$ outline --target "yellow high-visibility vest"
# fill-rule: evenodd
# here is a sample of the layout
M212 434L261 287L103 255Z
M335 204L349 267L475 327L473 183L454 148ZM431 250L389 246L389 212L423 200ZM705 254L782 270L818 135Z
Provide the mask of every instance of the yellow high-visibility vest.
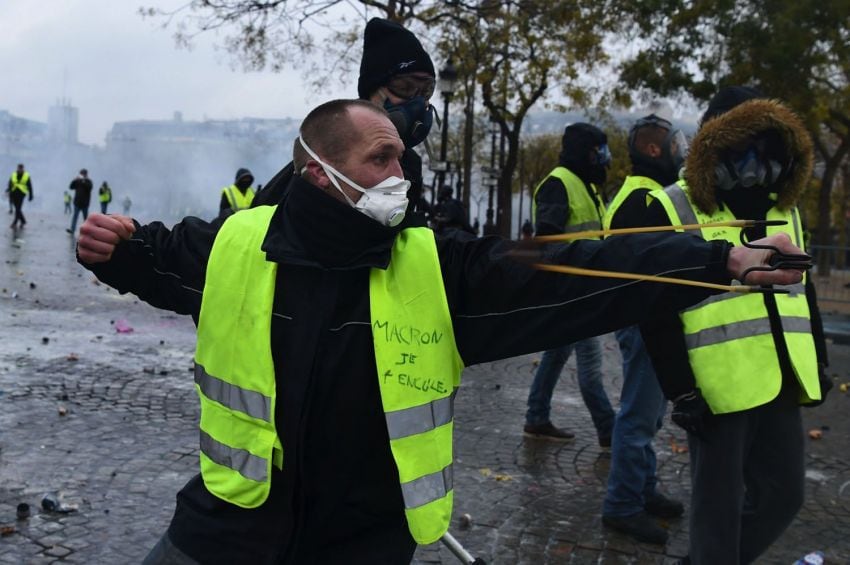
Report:
M589 185L596 198L591 197L582 180L576 175L563 166L558 166L541 182L535 188L532 199L532 223L536 225L537 193L549 177L554 177L560 180L565 189L569 203L569 215L567 223L564 227L564 233L569 233L588 230L600 229L602 218L605 213L605 206L594 183Z
M29 195L29 189L28 184L30 177L28 172L24 171L24 172L19 178L17 172L13 172L10 179L12 184L11 192L17 191L21 192L25 195Z
M276 207L262 206L228 217L217 236L209 259L198 327L195 379L201 402L201 472L206 487L211 493L233 504L250 509L261 505L268 496L272 463L282 469L284 447L280 444L274 422L276 392L270 333L277 264L267 261L260 247ZM456 346L433 233L424 227L403 230L396 238L387 270L373 268L370 273L370 311L378 379L392 452L398 471L409 529L414 539L421 544L433 543L447 531L451 515L453 495L452 456L453 400L464 367Z
M764 296L757 293L743 294L730 292L713 296L680 312L689 359L697 384L713 413L720 414L742 411L768 403L780 393L782 382L781 369ZM792 293L774 295L791 364L801 389L802 403L821 399L814 340L812 336L811 319L803 283L787 287ZM726 208L721 208L709 215L702 212L692 203L686 183L682 180L661 190L652 192L650 197L660 200L673 225L696 224L735 220L734 215ZM781 232L787 233L797 247L804 248L799 215L797 208L783 211L773 207L767 213L767 220L785 220L789 224L767 227L768 235ZM705 240L722 239L740 246L741 228L712 227L699 230Z
M608 206L603 217L603 229L607 230L610 229L612 220L618 209L633 192L640 189L659 190L663 188L661 184L648 177L635 175L626 176L624 183Z
M254 193L253 189L249 187L244 194L234 184L222 189L223 194L226 196L230 208L235 212L241 210L250 208L252 202L254 197Z

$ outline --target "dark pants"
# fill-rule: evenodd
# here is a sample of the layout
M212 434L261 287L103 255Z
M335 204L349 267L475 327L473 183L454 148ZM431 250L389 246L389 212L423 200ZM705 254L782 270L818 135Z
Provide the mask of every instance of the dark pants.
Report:
M25 193L15 190L11 192L10 199L13 206L15 215L12 225L14 225L19 222L21 227L27 222L22 212L22 209Z
M141 565L198 565L198 562L189 557L175 546L169 538L167 533L165 533L143 561Z
M689 434L692 487L690 518L690 558L693 565L719 564L730 565L750 563L765 551L787 528L802 505L804 493L804 458L803 433L799 408L791 394L783 394L772 402L743 412L714 416L709 419L703 440Z
M108 202L101 202L100 205L102 215L107 213Z
M88 211L88 204L84 207L79 206L75 204L74 207L74 211L72 217L72 221L70 231L72 234L75 233L76 229L77 220L80 213L82 213L84 220L87 219Z

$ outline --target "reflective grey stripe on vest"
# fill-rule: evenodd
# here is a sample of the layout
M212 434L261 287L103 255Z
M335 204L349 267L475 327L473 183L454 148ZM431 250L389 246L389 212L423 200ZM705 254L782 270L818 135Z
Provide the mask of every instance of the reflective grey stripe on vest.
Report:
M410 408L385 413L388 431L390 439L394 440L433 430L437 427L451 422L453 417L453 403L455 391L448 397L442 398L426 404Z
M796 209L791 209L790 213L792 220L795 242L796 246L802 249L802 240L798 218L798 214Z
M230 447L214 439L201 429L200 434L200 449L209 459L218 464L238 472L246 478L259 482L265 482L267 478L267 461L245 450Z
M677 213L681 224L683 225L699 223L683 189L678 185L674 184L665 188L664 191L670 198ZM694 232L702 238L701 231L699 230Z
M695 305L682 310L682 312L688 312L697 310L707 305L742 297L743 294L735 292L728 292L711 296ZM801 283L784 286L776 285L776 288L781 289L785 289L789 291L789 296L793 297L805 293L805 286ZM741 284L738 280L732 280L732 286L737 286Z
M686 335L685 340L688 349L692 349L709 346L744 338L771 333L770 323L766 317L754 320L749 320L706 329L693 334ZM781 317L783 332L792 333L811 333L811 324L809 319L802 317Z
M224 381L207 373L202 365L195 363L194 378L204 396L219 403L228 408L248 415L254 418L271 422L271 398L265 396L258 392L244 389Z
M451 464L440 471L421 477L409 482L401 484L406 509L407 508L416 508L444 497L453 487L453 468Z
M592 221L574 225L569 225L565 228L564 233L571 233L590 230L597 230L601 229L601 222L597 221Z

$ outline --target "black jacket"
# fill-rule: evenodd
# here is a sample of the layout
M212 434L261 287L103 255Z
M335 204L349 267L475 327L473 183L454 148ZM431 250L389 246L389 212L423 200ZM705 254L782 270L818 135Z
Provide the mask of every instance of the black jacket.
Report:
M90 202L90 198L93 187L93 182L88 178L78 177L70 182L69 189L75 191L74 200L74 205L80 208L88 208Z
M275 214L262 247L278 267L271 332L278 396L276 420L284 451L284 471L274 471L270 499L256 510L242 510L209 494L198 475L179 493L169 533L177 547L201 562L282 563L400 563L409 561L415 546L407 530L396 468L391 456L376 373L368 299L369 269L387 267L396 229L386 228L296 177ZM660 310L681 308L705 298L710 291L694 288L568 276L532 270L505 255L517 245L495 237L475 238L458 232L438 240L438 251L459 352L467 365L548 349L627 325ZM158 222L139 228L129 241L120 244L109 262L88 267L102 280L122 292L132 292L153 305L198 318L208 255L221 222L187 218L170 230ZM727 243L706 243L691 235L643 235L620 241L593 241L549 248L546 253L552 260L586 267L656 273L678 268L707 266L681 275L719 283L729 282L725 270Z

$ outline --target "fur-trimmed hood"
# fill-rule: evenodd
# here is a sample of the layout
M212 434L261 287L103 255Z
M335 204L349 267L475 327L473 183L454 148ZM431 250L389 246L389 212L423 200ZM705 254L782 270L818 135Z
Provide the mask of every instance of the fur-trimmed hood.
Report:
M691 143L685 165L684 177L688 185L693 202L703 212L709 214L717 210L718 204L715 170L717 165L721 164L722 156L726 149L766 131L774 130L779 133L794 163L789 174L784 176L775 190L778 195L777 207L784 210L794 206L806 187L813 168L813 146L810 136L800 118L779 101L768 99L751 99L716 117L710 119L702 125Z

